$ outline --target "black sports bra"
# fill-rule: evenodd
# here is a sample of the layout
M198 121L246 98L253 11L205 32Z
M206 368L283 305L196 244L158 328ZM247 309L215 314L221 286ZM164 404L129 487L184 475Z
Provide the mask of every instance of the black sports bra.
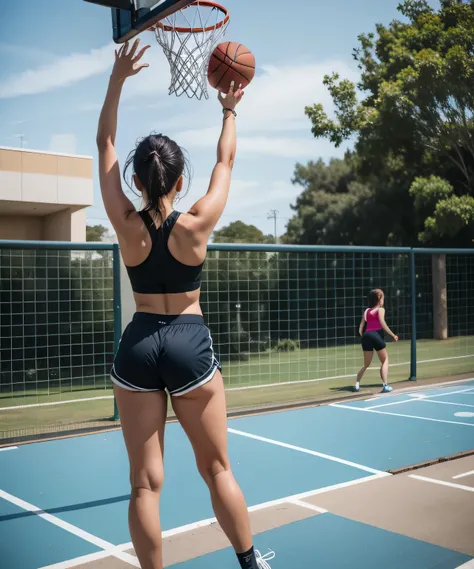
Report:
M197 266L184 265L173 257L168 248L168 241L172 230L181 212L174 211L169 215L160 228L156 228L154 221L147 211L140 211L139 213L149 232L152 244L149 256L139 265L126 267L134 293L151 294L180 293L193 291L199 288L201 284L201 274L204 263Z

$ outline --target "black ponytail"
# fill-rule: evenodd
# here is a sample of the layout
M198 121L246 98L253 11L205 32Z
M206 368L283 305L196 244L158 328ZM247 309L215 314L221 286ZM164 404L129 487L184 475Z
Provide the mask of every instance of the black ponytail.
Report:
M190 180L190 165L182 150L175 141L164 135L159 134L149 136L139 141L135 150L130 153L127 159L124 170L124 180L133 192L133 188L126 178L126 174L130 166L133 165L133 171L145 189L145 211L151 211L157 214L161 221L163 221L162 198L172 191L181 175L185 175L188 179L188 187Z

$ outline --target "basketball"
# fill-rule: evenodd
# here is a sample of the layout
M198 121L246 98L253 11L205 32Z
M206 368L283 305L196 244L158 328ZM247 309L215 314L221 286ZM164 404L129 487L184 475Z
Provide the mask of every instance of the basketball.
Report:
M228 93L232 81L235 81L235 89L241 84L243 88L247 87L255 76L255 58L251 51L243 45L236 42L226 42L218 45L213 52L210 58L208 70L208 79L211 86L223 93Z

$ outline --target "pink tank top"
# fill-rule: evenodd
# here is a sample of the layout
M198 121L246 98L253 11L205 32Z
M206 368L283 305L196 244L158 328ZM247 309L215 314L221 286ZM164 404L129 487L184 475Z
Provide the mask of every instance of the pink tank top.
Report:
M367 323L366 332L371 332L380 330L382 328L379 317L379 311L378 307L374 309L367 309L364 316Z

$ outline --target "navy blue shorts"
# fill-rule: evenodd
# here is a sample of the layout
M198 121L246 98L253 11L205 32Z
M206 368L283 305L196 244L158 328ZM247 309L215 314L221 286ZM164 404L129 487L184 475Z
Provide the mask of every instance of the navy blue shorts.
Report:
M378 331L365 332L362 337L362 348L364 352L371 352L374 350L379 351L386 348L386 344L384 338L383 330L376 330Z
M210 381L221 366L214 353L210 331L205 325L203 317L198 315L164 316L141 312L137 312L123 333L111 372L111 378L114 383L122 388L138 392L167 391L174 396L183 395Z

